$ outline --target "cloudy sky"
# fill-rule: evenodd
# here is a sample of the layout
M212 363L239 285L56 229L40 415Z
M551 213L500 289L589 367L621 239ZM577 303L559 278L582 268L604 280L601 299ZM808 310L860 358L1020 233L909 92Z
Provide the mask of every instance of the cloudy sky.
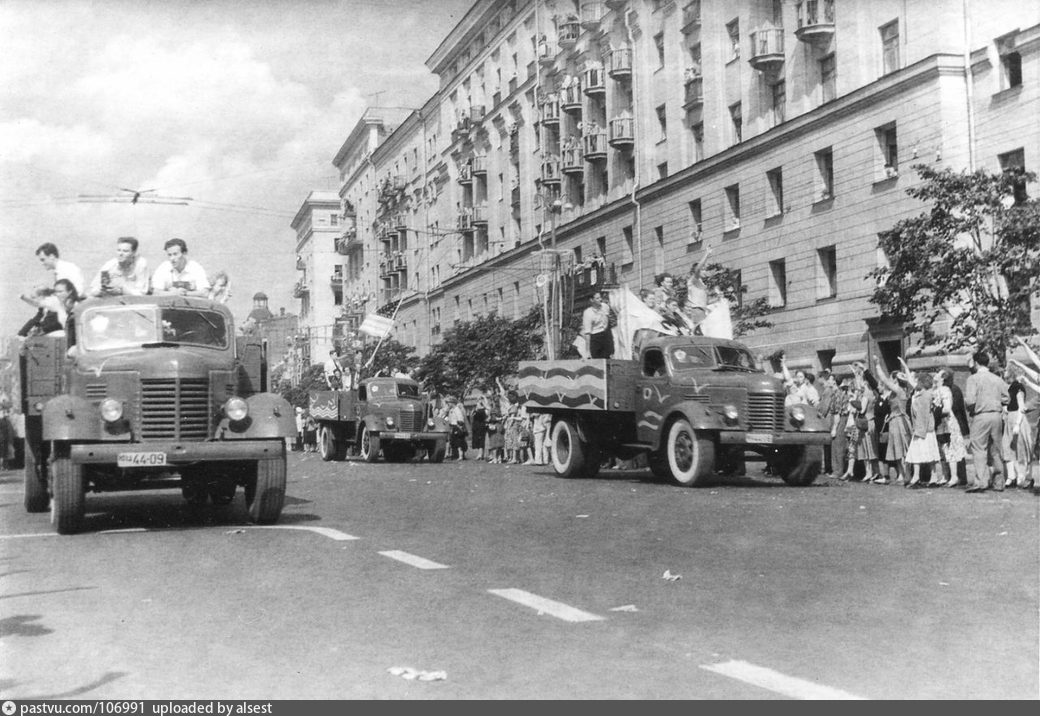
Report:
M297 311L290 289L295 280L291 219L310 190L337 190L338 179L331 160L367 105L417 107L436 90L436 80L423 63L472 4L470 0L2 0L0 8L0 335L12 335L33 312L17 296L50 278L34 256L36 246L50 240L90 278L114 252L116 236L135 235L152 270L163 258L162 244L174 235L186 240L190 254L211 273L223 268L232 275L232 311L243 319L258 289L269 294L271 310ZM121 189L154 189L154 196L191 196L189 206L80 202L79 195L117 196Z

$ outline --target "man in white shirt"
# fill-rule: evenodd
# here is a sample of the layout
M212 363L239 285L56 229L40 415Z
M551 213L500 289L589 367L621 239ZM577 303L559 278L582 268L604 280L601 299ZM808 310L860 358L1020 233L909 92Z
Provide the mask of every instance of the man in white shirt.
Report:
M82 297L86 286L84 277L80 268L73 263L59 258L59 251L55 244L49 242L39 245L36 251L36 255L43 266L54 274L52 285L62 278L69 280L75 288L78 295Z
M106 262L91 282L89 294L96 297L115 295L146 295L149 290L148 262L137 254L139 244L137 238L128 236L117 238L116 257Z
M168 259L160 264L152 276L152 291L156 294L161 294L206 297L211 287L205 271L200 264L187 258L188 249L185 242L179 238L172 238L163 245Z

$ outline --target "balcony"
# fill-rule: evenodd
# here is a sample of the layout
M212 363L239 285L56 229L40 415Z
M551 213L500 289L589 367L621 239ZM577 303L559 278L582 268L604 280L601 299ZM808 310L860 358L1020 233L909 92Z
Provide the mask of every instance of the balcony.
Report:
M407 261L403 252L395 252L392 256L390 263L391 266L394 271L407 271Z
M474 177L479 176L486 176L488 171L487 166L487 155L477 155L473 157L472 164L472 174Z
M487 226L488 222L488 208L486 204L472 206L472 226Z
M584 71L581 85L586 96L603 95L605 92L605 86L603 70L601 66L595 65L587 67Z
M392 231L403 231L408 229L408 214L401 212L394 214L391 218Z
M570 146L561 149L561 169L563 173L582 173L584 170L584 162L581 151L581 147L577 146Z
M699 76L689 76L685 83L684 92L684 109L692 109L703 105L703 77Z
M468 116L463 116L452 130L451 135L452 143L457 142L469 136L470 128L470 121Z
M628 0L606 0L605 5L612 10L617 11L623 10L626 6L628 4Z
M560 160L556 158L551 158L543 161L541 165L541 180L543 184L550 185L559 185L562 178L560 172Z
M344 277L342 270L337 270L332 273L330 277L330 283L331 287L335 288L342 289Z
M827 43L835 32L835 15L834 0L803 0L797 3L797 28L794 33L799 40L812 43Z
M769 73L774 73L782 69L785 60L784 53L784 32L782 28L759 29L750 33L751 49L750 64L754 69Z
M476 105L470 108L470 123L477 123L483 121L485 114L485 107L482 105Z
M301 278L294 286L293 291L293 296L296 298L301 298L310 293L309 287L305 279Z
M558 125L560 118L560 103L559 96L555 93L551 93L546 96L544 100L540 105L540 119L543 125L550 126Z
M561 108L565 111L576 111L580 112L582 109L582 96L580 82L575 78L572 84L561 89Z
M580 24L577 19L568 18L559 24L557 36L559 47L565 49L569 49L575 45L581 32Z
M459 170L458 183L462 185L472 184L473 179L473 172L472 167L468 162L459 166Z
M609 124L610 128L609 145L619 148L630 147L634 145L634 117L618 117L611 120Z
M537 48L538 62L543 66L550 66L554 64L558 50L557 46L542 36L538 43Z
M511 209L518 211L521 207L521 191L519 186L513 186L511 190Z
M682 10L682 24L681 31L684 33L689 33L699 28L701 24L701 4L700 0L693 0L685 5Z
M358 238L355 230L351 230L338 239L336 243L336 249L339 254L348 255L352 253L356 250L361 247L362 242Z
M594 161L606 158L607 150L607 132L599 131L586 134L582 138L582 144L583 154L585 159Z
M471 232L473 229L473 217L472 210L467 207L458 212L457 217L457 227L460 231L467 232Z
M610 51L609 60L610 63L608 73L612 79L623 80L630 79L632 74L632 50L629 48L621 48Z
M602 18L607 12L604 2L598 1L580 2L580 25L587 30L595 30L599 28Z

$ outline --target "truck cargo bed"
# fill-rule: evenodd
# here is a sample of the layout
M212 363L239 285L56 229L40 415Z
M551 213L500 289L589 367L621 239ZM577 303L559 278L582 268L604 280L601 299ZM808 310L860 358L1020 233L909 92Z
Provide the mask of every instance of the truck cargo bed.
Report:
M633 393L639 365L636 361L619 359L571 359L548 361L524 361L519 364L519 392L529 410L536 413L541 408L589 410L630 411L635 410Z

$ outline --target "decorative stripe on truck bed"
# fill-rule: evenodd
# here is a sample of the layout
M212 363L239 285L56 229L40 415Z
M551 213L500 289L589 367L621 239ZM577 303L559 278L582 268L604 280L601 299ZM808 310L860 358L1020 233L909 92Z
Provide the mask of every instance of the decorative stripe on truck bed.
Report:
M522 363L519 368L519 391L530 407L558 407L574 409L606 409L607 391L606 364L604 360L581 361L577 360L537 363Z

